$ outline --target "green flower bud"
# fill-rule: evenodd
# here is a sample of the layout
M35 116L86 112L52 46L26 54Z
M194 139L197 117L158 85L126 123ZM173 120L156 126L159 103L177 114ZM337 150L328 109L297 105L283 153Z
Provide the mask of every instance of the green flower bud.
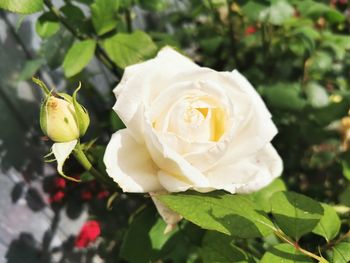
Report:
M80 84L73 94L73 96L63 93L58 93L57 96L52 95L41 81L37 79L33 79L39 86L43 87L46 97L41 107L40 114L40 126L45 135L55 142L68 142L79 138L84 135L89 125L90 120L88 113L84 107L77 102L76 97L77 93L81 86Z

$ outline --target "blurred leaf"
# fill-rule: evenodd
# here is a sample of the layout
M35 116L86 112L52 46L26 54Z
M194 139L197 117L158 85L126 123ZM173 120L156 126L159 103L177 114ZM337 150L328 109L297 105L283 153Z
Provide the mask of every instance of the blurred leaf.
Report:
M330 103L329 102L328 94L324 88L317 83L315 82L311 82L306 85L305 90L308 100L312 106L317 108L326 106Z
M12 12L23 14L29 14L37 12L43 10L43 0L1 0L0 3L0 8L2 8Z
M205 229L218 231L222 233L242 238L250 238L254 237L265 236L271 233L273 228L272 223L262 211L258 211L257 208L247 196L226 194L222 192L203 193L189 192L181 193L169 195L162 195L158 197L166 206L183 216L186 219L196 224Z
M63 65L64 72L67 77L71 77L75 75L85 68L85 66L89 63L93 56L95 51L96 45L96 41L94 40L85 40L80 42L76 42L68 51L66 55L64 60Z
M56 34L49 38L45 39L44 40L41 46L40 54L44 56L46 59L48 65L53 69L54 69L62 65L63 61L64 58L67 52L67 51L73 42L74 38L67 30L61 28L61 30Z
M166 242L174 235L175 231L173 231L167 234L163 234L166 227L166 223L159 217L157 211L152 207L148 207L135 217L128 229L120 249L120 254L123 259L128 260L128 262L135 263L152 262L157 259L157 254L161 249Z
M259 15L259 20L261 21L268 22L274 25L281 25L285 22L284 21L292 17L294 13L294 8L285 0L273 0L271 1L271 5L269 8L262 10L262 11Z
M260 13L268 8L268 5L261 1L254 0L250 1L246 1L248 2L246 4L242 6L241 10L243 14L253 21L255 21L259 20Z
M166 0L139 0L139 5L140 3L141 8L156 12L162 11L163 10L168 6L169 2Z
M87 182L95 180L95 178L90 172L87 171L83 172L80 176L80 180L83 182Z
M234 238L214 231L207 231L204 237L200 251L200 254L204 263L221 262L239 262L243 263L248 261L248 257L244 251L233 244Z
M119 33L112 37L105 40L104 47L107 53L114 62L121 68L125 68L126 66L141 62L154 56L157 50L156 46L150 37L145 33L141 31L136 31L131 34Z
M338 244L334 247L333 248L332 263L348 263L350 260L350 243L347 243L343 242Z
M119 7L119 1L117 0L96 0L91 6L92 19L93 25L98 35L102 35L116 28L117 24L117 14Z
M298 84L282 83L273 86L264 88L262 92L263 97L265 97L269 105L276 108L281 109L296 111L301 111L304 107L306 105L306 101L300 96L300 88Z
M297 1L296 3L298 11L304 16L309 16L313 18L318 18L322 16L326 18L328 22L333 23L338 23L344 21L345 19L344 15L334 8L333 8L329 5L322 3L310 0L305 0L307 1Z
M323 211L324 209L324 214L319 222L312 232L319 235L323 236L327 241L328 242L337 236L338 233L340 229L341 223L339 218L335 210L329 205L322 203Z
M309 258L298 251L292 246L288 244L278 244L278 245L271 247L264 255L260 262L261 263L282 263L280 262L287 263L312 263L313 261Z
M341 204L348 206L350 206L350 185L349 185L339 194L338 198Z
M332 121L337 120L347 115L347 113L349 109L349 104L350 102L348 98L344 97L343 96L342 101L341 101L337 103L331 103L325 107L309 109L309 115L311 119L315 120L318 124L323 126L327 125L332 122Z
M110 116L110 125L112 129L113 132L117 131L126 127L125 126L124 124L117 114L113 111L111 111Z
M266 213L271 212L271 203L270 201L271 197L275 192L284 191L286 190L286 187L283 181L279 178L277 178L270 184L264 188L255 193L251 194L252 200L253 198L254 203L256 203L258 207L261 207Z
M312 231L320 220L323 214L323 209L321 205L316 201L304 195L292 192L277 192L271 197L272 213L275 219L278 226L289 236L297 240L303 235Z
M36 31L40 37L45 38L47 38L53 35L59 31L60 25L58 21L56 20L55 16L51 13L45 13L39 17L36 23Z
M60 10L65 16L68 20L72 22L84 20L85 16L82 10L77 6L70 3L69 3L60 8Z
M26 59L24 68L19 75L18 80L19 81L21 81L31 79L35 74L45 62L45 59L41 58L38 59L32 60L27 60Z

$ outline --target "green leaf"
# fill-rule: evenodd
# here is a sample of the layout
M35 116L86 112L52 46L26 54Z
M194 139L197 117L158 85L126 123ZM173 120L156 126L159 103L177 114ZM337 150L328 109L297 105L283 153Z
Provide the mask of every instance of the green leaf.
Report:
M139 3L142 8L145 9L152 11L157 12L164 10L168 5L168 1L164 0L139 0Z
M260 262L261 263L282 263L280 262L287 263L309 263L313 262L312 260L298 251L292 246L288 244L278 244L278 245L271 247L264 255Z
M308 16L313 18L316 19L322 16L326 18L328 22L333 23L339 23L345 20L345 16L337 10L328 5L310 0L306 0L308 1L298 1L296 2L297 6L297 8L303 16Z
M30 79L40 68L45 62L45 60L41 58L33 60L27 60L25 63L24 69L21 72L18 78L18 81L21 81Z
M12 12L24 14L29 14L37 12L43 10L43 0L1 0L0 3L0 8L2 8Z
M150 37L145 33L141 31L136 31L131 34L119 33L112 37L105 40L104 47L107 53L114 62L121 68L125 68L126 66L141 62L154 56L157 50L156 46Z
M96 45L96 41L94 40L85 40L80 42L76 42L68 51L66 55L64 60L63 65L64 72L67 77L71 77L75 75L85 68L85 66L89 63L93 56L95 51Z
M51 13L45 13L39 17L36 23L36 31L40 37L45 38L46 38L50 37L56 33L57 33L60 28L60 25L58 21L56 20L55 16Z
M158 197L161 201L171 209L178 213L188 220L196 224L205 229L215 230L225 234L231 235L242 238L247 238L265 236L271 233L273 228L272 222L267 217L265 213L257 210L257 208L251 200L247 196L226 194L226 193L216 191L216 192L202 194L204 193L190 192L167 195L163 195Z
M91 6L92 20L94 28L98 35L102 35L116 28L117 24L117 12L119 8L119 1L117 0L96 0Z
M343 242L338 244L333 248L332 262L335 263L348 263L350 260L350 243L347 243Z
M243 14L243 15L247 16L250 20L256 21L259 20L260 13L267 9L268 9L268 5L265 4L260 1L254 0L250 1L246 1L248 2L246 4L242 6L241 10Z
M120 249L120 253L121 257L129 262L134 263L152 262L157 259L157 254L163 246L176 232L175 230L170 233L166 234L163 233L166 227L166 223L159 217L157 211L152 207L148 207L135 217L128 229Z
M50 68L54 69L62 65L64 57L66 54L72 43L74 39L74 37L71 33L66 30L62 28L61 29L57 34L56 34L49 38L45 39L44 40L42 45L41 46L40 54L46 58L47 63Z
M125 128L125 125L119 117L114 111L111 111L110 116L110 125L113 132L115 132L121 129Z
M286 110L297 111L301 111L304 107L306 105L306 101L301 97L300 92L300 87L296 84L280 83L273 86L264 88L262 91L262 94L266 99L269 105L276 108Z
M247 262L248 258L247 254L242 250L233 244L234 238L214 231L207 231L203 239L202 243L202 247L200 250L200 254L204 263L221 262Z
M283 0L273 0L272 3L270 7L262 11L259 15L259 20L268 22L274 25L281 25L285 22L284 21L292 17L294 13L294 9L287 1Z
M312 231L320 220L323 214L323 209L320 203L314 200L309 197L293 192L276 192L271 198L272 213L275 219L277 224L288 236L293 237L296 241L303 235Z
M286 187L283 181L279 178L275 180L269 185L255 193L251 194L252 200L256 203L259 208L261 207L266 213L271 212L271 203L270 201L271 197L275 192L284 191L286 190Z
M311 82L306 85L305 90L309 102L313 107L318 108L327 106L329 103L329 99L328 94L324 88L322 86L315 82Z
M324 209L324 214L319 222L312 232L319 235L323 236L327 241L327 242L331 240L336 237L340 229L341 223L339 218L335 210L329 205L322 203L323 211Z
M350 101L349 98L343 97L342 101L335 103L331 103L325 107L309 109L309 117L314 120L320 125L324 126L327 125L333 121L341 118L347 115L347 113L349 109L349 105Z

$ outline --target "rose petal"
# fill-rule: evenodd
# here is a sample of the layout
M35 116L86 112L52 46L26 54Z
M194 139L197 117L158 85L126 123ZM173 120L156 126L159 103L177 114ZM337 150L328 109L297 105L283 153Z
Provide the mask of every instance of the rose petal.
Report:
M186 57L170 48L165 47L161 50L155 58L142 63L133 65L126 68L122 79L119 85L115 88L114 92L117 98L117 101L113 108L130 131L132 136L139 142L143 143L143 128L141 124L142 114L144 105L147 105L149 101L151 101L163 90L170 86L171 82L169 80L179 72L184 72L191 69L198 68L198 66Z
M70 180L78 182L80 181L72 177L66 176L63 171L63 166L65 161L69 156L74 149L78 141L79 140L72 140L72 141L60 143L54 143L52 147L52 152L54 155L57 162L57 170L60 175Z
M157 177L157 168L151 158L145 146L136 142L127 129L122 129L113 134L111 139L107 146L104 158L104 162L106 166L106 171L113 179L122 188L124 192L146 192L162 190L164 189L160 184Z
M209 187L209 183L205 175L203 174L189 163L180 155L175 151L163 142L159 136L155 133L150 123L150 121L146 116L144 120L145 142L148 150L153 160L160 169L177 178L177 179L190 186L197 187Z
M222 189L234 193L247 193L257 191L267 185L282 173L283 165L280 157L272 145L268 143L268 145L251 157L237 161L233 158L231 161L232 163L228 165L222 165L219 163L214 169L210 170L207 174L211 184L211 186L217 189Z
M166 206L160 201L157 198L158 193L150 193L152 199L155 205L158 212L166 223L168 225L167 226L164 231L164 234L166 234L170 232L175 228L177 223L182 219L182 216L170 209Z

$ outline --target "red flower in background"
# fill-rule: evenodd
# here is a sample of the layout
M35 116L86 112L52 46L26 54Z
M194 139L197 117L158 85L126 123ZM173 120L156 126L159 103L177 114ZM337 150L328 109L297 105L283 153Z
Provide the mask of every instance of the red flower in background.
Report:
M62 189L66 187L66 183L65 179L61 178L55 178L54 180L54 184L55 188L60 189Z
M103 199L109 196L109 192L107 190L103 190L99 192L97 196L98 199Z
M88 190L84 190L86 191L81 192L81 199L85 201L88 201L92 199L93 197L92 192Z
M89 244L94 242L100 235L101 232L99 223L97 221L93 220L89 221L87 221L82 227L79 234L76 239L75 242L75 247L80 248L86 248Z
M56 192L52 195L50 197L48 201L50 202L48 203L56 203L62 201L65 196L65 193L62 191L58 191Z
M248 26L245 30L245 35L249 35L254 34L257 30L257 28L256 27L251 25L252 26Z

